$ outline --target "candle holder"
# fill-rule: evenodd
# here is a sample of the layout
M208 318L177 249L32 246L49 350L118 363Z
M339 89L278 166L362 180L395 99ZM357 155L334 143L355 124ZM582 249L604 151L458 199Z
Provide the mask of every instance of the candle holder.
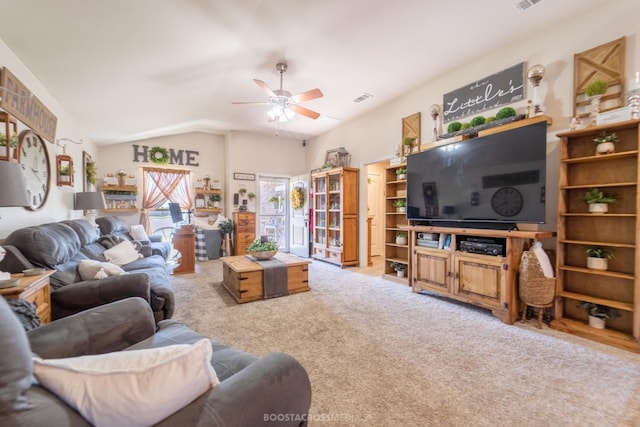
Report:
M430 108L430 114L433 120L433 129L432 142L437 142L439 135L443 132L440 128L440 122L438 121L438 117L440 114L440 106L437 104L433 104Z
M531 67L528 72L527 76L529 80L533 86L533 116L538 116L544 114L542 103L540 99L539 87L540 83L544 76L545 72L545 69L542 65L538 64Z

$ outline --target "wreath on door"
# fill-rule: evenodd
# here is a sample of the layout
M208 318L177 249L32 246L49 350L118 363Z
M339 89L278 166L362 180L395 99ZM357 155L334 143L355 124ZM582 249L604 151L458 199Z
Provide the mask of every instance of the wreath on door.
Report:
M297 210L302 208L304 204L304 193L303 188L299 187L296 187L291 190L290 195L290 199L291 205L293 209Z

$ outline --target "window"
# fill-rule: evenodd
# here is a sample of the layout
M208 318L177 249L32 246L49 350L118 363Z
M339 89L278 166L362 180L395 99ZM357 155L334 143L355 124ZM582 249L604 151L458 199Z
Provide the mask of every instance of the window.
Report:
M178 170L154 168L143 168L143 209L141 218L141 222L145 227L147 233L152 233L151 221L148 212L160 209L168 209L168 202L179 203L182 210L188 211L192 208L191 198L190 171L186 170Z

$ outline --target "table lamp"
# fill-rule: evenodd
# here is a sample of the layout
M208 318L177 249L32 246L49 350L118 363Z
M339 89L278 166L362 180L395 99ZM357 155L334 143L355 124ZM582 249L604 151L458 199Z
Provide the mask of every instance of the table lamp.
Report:
M0 193L0 207L26 207L30 206L29 198L26 189L26 184L23 169L20 164L7 161L0 161L0 183L2 183L3 189ZM10 273L0 271L0 281L12 279ZM6 253L5 249L0 246L0 263L4 258Z
M74 194L74 210L86 210L85 217L96 229L98 226L95 221L97 214L96 210L106 208L106 204L103 192L78 192Z

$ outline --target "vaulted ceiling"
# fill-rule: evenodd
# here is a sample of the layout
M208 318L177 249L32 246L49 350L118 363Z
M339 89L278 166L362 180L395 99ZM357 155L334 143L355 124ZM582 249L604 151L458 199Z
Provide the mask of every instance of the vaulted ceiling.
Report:
M268 101L268 97L252 79L262 80L273 90L280 88L276 63L284 60L289 64L282 87L294 94L319 87L325 96L301 104L322 114L315 120L300 116L280 125L279 135L285 138L308 139L367 112L452 69L524 37L533 37L544 29L575 17L577 13L605 4L605 0L544 0L522 12L513 5L537 0L399 0L161 0L0 0L0 37L67 110L78 119L83 137L101 144L196 130L211 132L238 130L275 134L276 123L267 121L268 106L234 105L233 101ZM374 96L358 104L353 100L366 93Z

